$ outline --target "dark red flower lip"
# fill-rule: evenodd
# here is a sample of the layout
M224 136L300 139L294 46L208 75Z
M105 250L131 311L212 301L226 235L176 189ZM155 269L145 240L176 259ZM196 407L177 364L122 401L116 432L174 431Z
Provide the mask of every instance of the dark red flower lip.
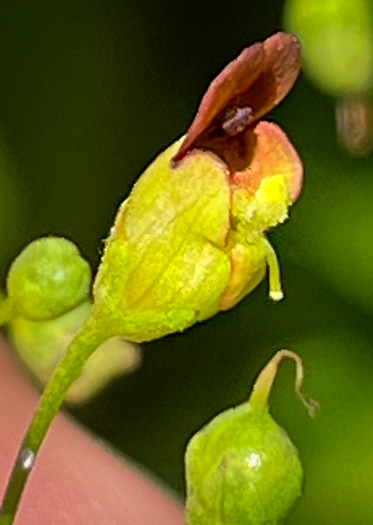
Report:
M176 165L193 149L197 148L211 150L221 157L228 165L231 172L243 168L250 158L250 150L254 148L252 129L260 118L280 103L293 87L301 67L301 46L296 37L288 33L278 32L261 43L256 43L243 50L240 55L226 66L210 85L202 99L196 115L179 150L172 160Z

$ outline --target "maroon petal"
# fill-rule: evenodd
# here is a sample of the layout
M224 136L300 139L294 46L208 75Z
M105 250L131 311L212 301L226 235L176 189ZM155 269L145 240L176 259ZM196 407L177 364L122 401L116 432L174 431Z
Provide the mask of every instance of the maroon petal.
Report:
M257 43L244 50L236 59L226 66L211 84L202 100L196 116L189 129L185 139L173 161L178 162L193 148L209 149L222 157L232 171L245 168L250 159L252 143L251 128L256 121L280 102L291 89L298 75L300 67L300 44L293 35L279 32L270 37L263 43ZM234 164L230 164L231 158L235 159Z
M260 74L265 63L265 55L262 43L257 43L245 49L244 49L238 57L227 65L221 72L212 82L203 97L196 115L190 127L186 137L178 153L174 158L175 162L181 159L193 146L193 144L199 136L203 134L221 112L230 105L231 101L248 90L254 81Z
M301 63L301 44L295 36L287 33L280 32L267 39L264 43L264 47L267 60L267 67L264 73L264 78L261 84L263 91L267 96L263 96L263 104L257 109L256 118L258 119L267 113L282 101L292 88L299 74ZM269 89L269 84L273 84L274 90Z

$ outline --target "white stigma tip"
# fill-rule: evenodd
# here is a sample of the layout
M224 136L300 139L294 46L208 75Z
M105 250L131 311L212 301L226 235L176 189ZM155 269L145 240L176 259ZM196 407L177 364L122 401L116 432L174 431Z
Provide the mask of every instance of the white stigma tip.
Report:
M269 295L272 300L275 301L279 301L283 299L284 297L284 293L280 290L278 291L270 291Z

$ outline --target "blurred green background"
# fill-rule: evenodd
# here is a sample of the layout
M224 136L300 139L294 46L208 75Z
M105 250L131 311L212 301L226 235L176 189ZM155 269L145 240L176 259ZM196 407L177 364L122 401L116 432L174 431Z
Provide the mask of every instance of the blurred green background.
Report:
M259 369L279 347L295 349L306 361L307 391L321 402L322 410L317 421L310 420L293 394L291 365L285 365L272 396L273 412L300 449L306 473L305 494L289 519L288 524L373 524L373 322L373 155L353 156L340 145L336 135L334 93L322 90L303 75L286 101L269 116L286 130L304 161L306 172L304 194L292 212L290 223L269 235L280 257L286 300L276 305L268 300L266 282L232 311L220 315L183 333L143 346L143 366L135 373L112 383L99 398L71 412L101 438L146 467L178 492L183 490L182 452L189 437L217 412L246 398ZM245 46L283 28L284 3L280 0L183 1L173 4L164 0L151 3L144 0L2 0L0 10L0 269L3 280L8 266L20 249L35 237L51 233L74 240L96 268L104 239L107 235L119 203L127 196L133 182L155 155L185 131L211 78Z

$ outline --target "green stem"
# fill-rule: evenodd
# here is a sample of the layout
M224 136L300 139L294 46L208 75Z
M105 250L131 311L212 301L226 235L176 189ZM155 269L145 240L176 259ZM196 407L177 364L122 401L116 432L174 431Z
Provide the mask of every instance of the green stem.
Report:
M315 417L316 414L319 408L319 404L314 400L305 396L302 390L304 379L304 369L302 360L296 353L286 349L279 350L262 370L255 383L249 400L252 405L267 407L268 403L268 399L275 379L277 375L279 364L285 359L289 359L293 360L296 366L295 385L295 392L308 411L311 417Z
M89 318L79 333L75 336L66 353L60 362L45 389L38 408L32 420L19 451L6 491L0 511L0 525L13 525L22 494L38 453L50 426L59 410L71 385L80 374L89 357L108 337L106 333L102 333L98 324L93 318Z

